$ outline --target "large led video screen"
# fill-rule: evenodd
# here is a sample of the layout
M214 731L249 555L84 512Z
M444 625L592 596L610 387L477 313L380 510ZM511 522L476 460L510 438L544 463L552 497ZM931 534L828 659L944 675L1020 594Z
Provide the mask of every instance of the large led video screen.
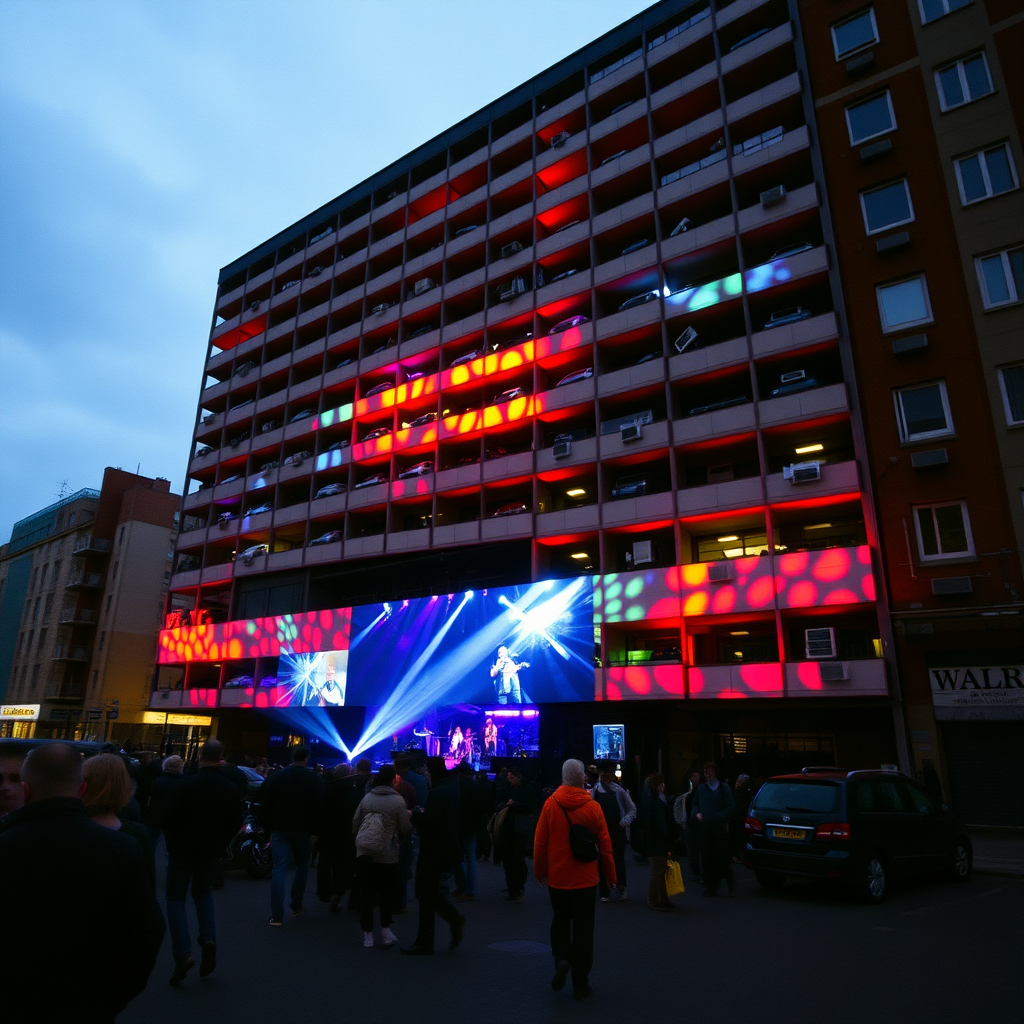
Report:
M275 702L275 706L303 706L340 707L346 705L346 683L349 651L325 651L321 652L281 654L278 663L277 687L281 695Z
M429 708L459 704L515 706L552 702L590 701L594 699L593 590L588 576L353 608L346 702L386 708L393 720L412 721Z
M492 757L540 757L540 710L534 707L522 706L482 706L461 704L453 707L430 707L414 721L400 726L391 724L389 736L376 732L377 740L365 754L371 758L375 770L384 764L391 763L397 754L422 751L427 757L442 757L449 771L466 762L475 770L489 770ZM379 721L379 709L373 709L367 717L371 722Z

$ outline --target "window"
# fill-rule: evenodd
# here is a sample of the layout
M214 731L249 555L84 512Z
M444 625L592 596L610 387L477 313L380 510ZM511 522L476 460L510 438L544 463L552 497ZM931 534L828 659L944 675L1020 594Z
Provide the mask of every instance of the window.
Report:
M105 644L105 640L106 632L102 631L99 636L98 651L102 652Z
M25 636L24 630L19 634L16 655L16 656L20 656L22 649Z
M892 183L860 193L860 198L866 231L869 235L911 222L915 219L908 186L906 178Z
M973 556L974 552L966 504L961 501L941 505L915 507L914 514L920 558L924 561Z
M41 597L37 597L34 603L32 618L33 623L37 622L40 608L41 601Z
M968 204L997 195L1016 188L1018 183L1014 164L1007 143L1003 143L955 160L954 163L963 206Z
M877 287L876 291L883 331L889 332L932 321L931 309L924 276L920 275L911 279Z
M941 109L946 111L976 100L992 92L993 88L984 51L960 59L935 71L935 77Z
M118 543L119 547L123 543L125 534L126 526L122 525L119 532Z
M954 11L970 4L974 0L918 0L922 23L930 22Z
M1006 367L999 369L999 379L1008 425L1014 425L1024 424L1024 363Z
M900 438L903 442L917 441L953 433L953 429L945 383L945 381L895 390L894 399Z
M905 790L905 794L910 797L910 804L914 812L924 815L930 815L936 813L937 809L934 802L928 794L921 788L917 785L909 781L903 780L903 785Z
M853 16L832 26L831 30L836 60L840 60L857 51L873 44L879 40L873 9L869 8Z
M38 685L40 670L41 666L37 664L33 666L31 681L31 688L33 693L34 693Z
M887 91L849 105L845 109L847 124L851 145L857 145L867 140L894 130L896 123L890 93Z
M40 629L37 650L37 652L41 652L45 648L46 644L48 630L45 627Z
M46 579L49 566L44 564L41 571L40 580L40 589L45 589L46 585Z
M52 614L54 602L54 594L52 593L46 595L44 607L44 621L48 621Z
M53 572L52 579L55 586L59 581L59 577L61 566L61 560L54 560L53 567Z
M982 293L983 303L986 308L992 308L1024 300L1024 247L1022 247L974 259Z

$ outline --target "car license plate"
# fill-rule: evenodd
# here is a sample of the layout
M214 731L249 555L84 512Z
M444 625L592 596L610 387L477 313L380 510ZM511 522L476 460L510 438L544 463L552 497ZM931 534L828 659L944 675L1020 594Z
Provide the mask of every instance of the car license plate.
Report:
M798 828L773 827L773 838L777 839L798 840L804 840L806 836L806 830Z

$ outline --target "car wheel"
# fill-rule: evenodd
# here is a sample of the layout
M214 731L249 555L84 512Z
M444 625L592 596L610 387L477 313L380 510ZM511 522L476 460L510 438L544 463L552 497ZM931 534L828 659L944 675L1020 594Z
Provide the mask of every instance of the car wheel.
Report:
M973 865L972 850L969 842L966 838L960 837L954 846L951 874L953 881L964 883L970 879Z
M884 899L887 892L888 879L886 866L880 855L874 854L868 858L864 867L862 878L861 893L866 902L873 904L880 904Z
M787 880L785 875L767 871L755 871L755 877L759 884L766 889L774 890L781 889Z

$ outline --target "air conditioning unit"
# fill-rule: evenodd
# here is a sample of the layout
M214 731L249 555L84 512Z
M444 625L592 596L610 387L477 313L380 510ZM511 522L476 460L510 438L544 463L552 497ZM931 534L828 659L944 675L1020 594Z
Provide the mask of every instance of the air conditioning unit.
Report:
M555 443L552 448L552 457L556 460L567 458L571 455L571 441L566 440Z
M519 252L523 251L524 247L519 241L514 241L503 246L500 251L500 255L502 259L508 258Z
M502 286L499 293L499 297L501 301L508 301L527 291L527 284L525 278L518 275Z
M418 296L423 294L435 287L435 282L429 278L424 278L414 283L413 292L414 296Z
M633 423L625 424L620 428L620 437L622 442L625 443L636 441L642 438L642 426L638 421Z
M911 455L911 466L915 469L922 469L939 467L949 465L948 451L944 448L938 449L916 452Z
M972 594L973 588L971 577L967 576L936 578L931 581L933 596L954 596Z
M731 464L722 464L708 467L707 474L708 484L715 484L734 481L734 474L733 465Z
M780 374L780 383L783 385L805 380L807 379L807 374L805 370L799 370Z
M688 326L679 337L675 338L674 345L678 353L682 354L692 345L698 340L698 333L692 326Z
M826 662L822 662L820 666L820 677L823 682L836 682L849 680L849 666L848 662L831 661Z
M568 131L561 131L551 138L550 145L553 150L561 147L571 138L572 133Z
M385 302L377 305L372 308L372 315L377 316L383 315L390 307L390 303Z
M836 656L835 631L832 627L805 628L805 647L806 657L813 660L834 658Z
M797 484L818 481L821 477L821 462L815 461L810 461L790 465L783 468L783 478L789 480L791 484Z
M784 184L780 185L762 192L759 197L763 208L768 208L784 201L786 197L786 188Z
M632 547L632 558L633 564L637 566L651 564L654 560L654 545L652 540L634 541Z
M733 579L733 566L728 562L711 563L708 568L708 581L714 583L726 582Z

